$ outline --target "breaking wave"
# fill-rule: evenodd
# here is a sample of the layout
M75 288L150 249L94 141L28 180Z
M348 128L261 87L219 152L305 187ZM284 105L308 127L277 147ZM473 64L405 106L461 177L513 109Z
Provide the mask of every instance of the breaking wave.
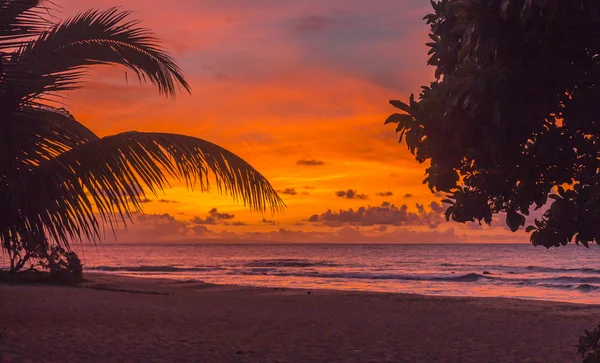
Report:
M218 267L178 267L171 265L164 265L150 266L143 265L139 266L98 266L86 268L84 270L93 271L120 272L196 272L209 271L224 270L224 268Z

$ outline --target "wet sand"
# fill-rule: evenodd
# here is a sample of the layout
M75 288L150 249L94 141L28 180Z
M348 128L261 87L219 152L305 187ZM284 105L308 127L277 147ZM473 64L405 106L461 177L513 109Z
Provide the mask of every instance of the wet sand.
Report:
M469 298L437 297L403 294L257 288L130 278L98 274L86 274L88 282L79 287L67 287L36 285L0 285L0 362L465 362L580 362L575 346L584 328L592 328L600 322L600 306L494 298Z

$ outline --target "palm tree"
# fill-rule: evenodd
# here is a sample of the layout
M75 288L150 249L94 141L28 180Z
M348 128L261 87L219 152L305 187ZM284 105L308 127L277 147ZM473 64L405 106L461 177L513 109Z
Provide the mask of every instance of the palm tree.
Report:
M267 180L247 162L227 150L205 140L177 134L130 132L100 138L66 111L52 106L63 92L78 88L86 67L107 64L123 65L136 74L141 81L150 81L162 95L173 96L180 90L189 92L190 88L174 60L158 43L150 32L138 27L138 22L129 20L129 13L112 8L106 11L89 10L65 21L52 22L41 0L0 0L0 242L10 258L12 272L23 266L22 252L40 251L46 257L51 246L59 246L69 250L71 241L100 241L105 225L113 229L116 224L130 220L133 212L141 212L145 189L155 194L169 186L170 177L185 182L188 187L208 191L213 181L218 191L228 193L255 211L280 211L285 205Z

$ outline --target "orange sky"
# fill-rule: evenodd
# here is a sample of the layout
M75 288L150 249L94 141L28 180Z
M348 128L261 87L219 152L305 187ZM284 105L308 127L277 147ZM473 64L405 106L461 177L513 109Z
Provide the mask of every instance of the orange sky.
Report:
M58 0L63 12L57 16L67 17L83 9L116 6L133 11L144 27L152 29L178 60L192 88L192 95L183 95L174 100L160 98L152 87L125 81L125 70L117 67L96 68L91 72L82 89L69 94L68 107L77 119L102 136L129 130L184 133L209 140L238 154L264 174L281 194L288 207L284 215L254 215L225 196L187 192L180 184L145 205L146 216L136 216L136 223L118 236L118 240L147 242L214 239L310 242L527 242L526 233L511 234L499 219L492 227L466 226L442 221L440 206L432 203L442 198L431 194L423 184L425 166L417 163L404 145L398 144L393 127L382 125L385 118L395 110L386 101L406 98L432 79L433 68L426 66L428 28L421 19L429 10L428 2L420 0L380 0L350 2L342 0L303 1L257 0L249 1L217 0L92 0L88 1Z

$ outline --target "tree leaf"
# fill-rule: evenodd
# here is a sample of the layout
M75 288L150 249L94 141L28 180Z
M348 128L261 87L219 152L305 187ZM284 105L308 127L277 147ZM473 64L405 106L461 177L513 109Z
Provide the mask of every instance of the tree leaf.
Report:
M410 113L410 106L403 102L398 100L390 100L389 103L395 107L400 109L408 113Z
M534 230L536 230L538 229L534 226L528 226L525 231L528 233Z

